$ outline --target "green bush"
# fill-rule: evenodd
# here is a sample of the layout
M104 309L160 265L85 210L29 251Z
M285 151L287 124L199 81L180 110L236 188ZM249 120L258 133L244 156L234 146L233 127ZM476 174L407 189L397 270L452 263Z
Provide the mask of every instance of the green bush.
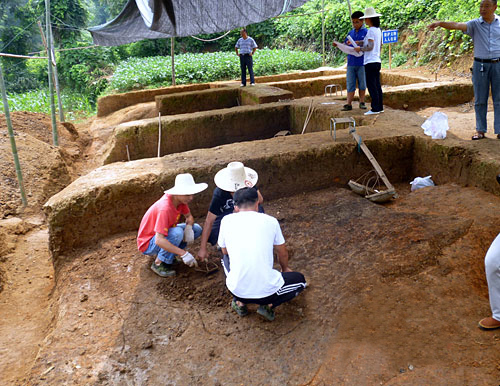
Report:
M175 56L175 67L176 83L180 84L213 81L229 79L238 79L240 75L239 59L234 52L217 52L201 54L183 54ZM122 92L137 88L167 86L171 84L171 57L156 56L148 58L132 58L119 63L111 79L108 91L115 91ZM303 70L315 68L321 65L321 58L319 54L299 51L262 49L257 51L254 57L254 71L257 76L273 74L296 70Z

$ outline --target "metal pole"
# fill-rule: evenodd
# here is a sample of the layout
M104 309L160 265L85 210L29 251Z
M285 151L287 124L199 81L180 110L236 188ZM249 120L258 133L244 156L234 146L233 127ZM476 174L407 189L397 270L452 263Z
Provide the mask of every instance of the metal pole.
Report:
M174 37L171 37L171 59L172 77L172 86L174 86L176 85L175 74L175 70L174 51Z
M46 33L47 37L48 57L48 78L50 99L51 111L52 126L53 140L54 146L58 146L58 136L56 118L55 107L54 88L52 80L53 75L50 48L52 45L50 29L50 23L51 25L50 16L50 0L45 0L46 14Z
M325 66L325 17L324 0L322 0L322 65Z
M59 118L60 122L65 122L64 112L62 104L62 100L60 90L58 79L57 65L56 62L54 47L54 42L52 30L52 26L50 24L50 30L51 42L50 53L49 57L52 57L54 82L56 90L58 102Z
M21 168L17 152L17 150L10 114L5 87L3 75L3 70L0 64L0 87L2 95L4 109L7 126L11 144L11 147L15 165L17 177L20 189L23 207L27 207L27 201L24 189L24 187Z

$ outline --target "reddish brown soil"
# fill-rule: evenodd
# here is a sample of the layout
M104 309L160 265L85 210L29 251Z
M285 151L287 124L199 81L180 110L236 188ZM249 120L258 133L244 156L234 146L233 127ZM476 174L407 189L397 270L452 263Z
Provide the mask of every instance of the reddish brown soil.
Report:
M376 205L340 187L265 203L267 212L279 219L290 251L292 268L304 273L310 285L297 299L278 308L273 324L261 320L254 312L241 319L229 309L230 296L225 288L221 271L208 276L179 264L176 278L160 279L149 270L150 260L137 252L134 233L118 235L76 252L55 276L47 249L47 231L39 208L47 198L89 168L94 167L93 151L99 148L113 123L99 120L92 127L101 129L87 134L90 126L77 127L77 136L60 127L61 150L51 147L50 118L30 113L14 113L13 117L30 206L21 211L8 139L2 126L0 162L2 185L0 200L0 267L4 272L4 290L0 294L0 384L10 385L29 384L222 384L399 385L495 385L500 383L500 332L483 332L477 328L477 320L490 314L484 271L484 253L500 229L500 198L474 188L445 185L410 193L408 184L396 185L401 197L386 206ZM466 105L442 110L450 114L450 135L468 139L472 133L473 111ZM9 222L15 214L23 221L19 224ZM381 136L391 132L390 126L380 129ZM211 260L218 262L217 251L211 250ZM494 146L492 139L477 146ZM432 108L419 113L430 116Z

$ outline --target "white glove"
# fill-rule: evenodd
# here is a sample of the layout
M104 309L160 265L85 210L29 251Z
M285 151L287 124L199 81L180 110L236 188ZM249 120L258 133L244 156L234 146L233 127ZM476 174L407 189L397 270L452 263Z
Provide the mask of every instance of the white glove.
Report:
M198 267L198 264L196 260L193 256L193 255L188 252L187 252L182 256L181 257L184 263L190 267L194 267L192 266Z
M184 240L187 244L191 244L194 240L194 232L192 228L192 225L187 225L185 226L184 235Z

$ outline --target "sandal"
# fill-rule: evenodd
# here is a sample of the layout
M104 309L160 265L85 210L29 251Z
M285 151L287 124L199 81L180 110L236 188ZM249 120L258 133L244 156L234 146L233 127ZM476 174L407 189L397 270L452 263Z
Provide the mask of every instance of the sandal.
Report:
M472 136L472 140L478 140L486 138L484 133L482 132L475 132L477 133Z

